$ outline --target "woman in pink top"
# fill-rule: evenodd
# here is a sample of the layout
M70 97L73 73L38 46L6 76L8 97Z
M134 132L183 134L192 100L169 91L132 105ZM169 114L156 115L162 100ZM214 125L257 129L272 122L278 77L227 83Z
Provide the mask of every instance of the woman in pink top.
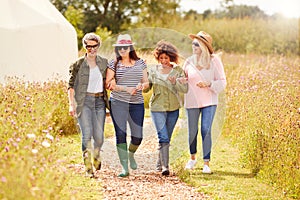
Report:
M222 62L216 54L214 54L212 43L212 37L204 31L200 31L197 35L193 34L189 34L189 37L193 40L192 45L193 55L186 59L183 67L188 79L188 91L185 95L185 106L187 113L189 139L190 159L186 165L185 169L193 169L196 163L197 144L198 126L201 113L201 127L202 145L204 165L203 169L203 173L211 173L209 165L212 143L211 134L212 125L218 102L218 94L226 88L226 79Z

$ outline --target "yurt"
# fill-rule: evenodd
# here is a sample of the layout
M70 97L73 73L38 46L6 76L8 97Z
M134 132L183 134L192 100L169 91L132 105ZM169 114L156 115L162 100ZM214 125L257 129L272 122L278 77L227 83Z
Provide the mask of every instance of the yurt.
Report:
M4 81L6 76L12 77L16 76L28 81L47 81L53 78L67 79L68 75L68 66L76 59L78 54L77 45L77 36L74 28L55 7L49 0L0 0L0 83Z

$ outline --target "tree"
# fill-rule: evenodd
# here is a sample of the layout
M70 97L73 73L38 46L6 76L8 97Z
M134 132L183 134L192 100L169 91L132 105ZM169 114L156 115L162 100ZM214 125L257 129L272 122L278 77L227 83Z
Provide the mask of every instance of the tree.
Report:
M162 19L164 20L160 25L165 23L168 19L159 17L168 13L169 19L171 14L172 15L176 13L176 10L179 6L179 0L167 0L163 1L159 0L149 0L145 1L135 0L50 0L64 16L68 6L72 6L75 9L81 11L84 17L81 25L83 32L94 32L98 26L103 28L105 27L113 33L117 33L123 30L128 29L128 27L123 27L124 24L128 25L131 24L133 19L136 18L140 19L140 23L147 22L157 22Z
M65 12L65 16L68 21L72 24L75 29L77 34L77 38L78 48L80 49L82 47L81 40L84 34L81 28L81 26L83 22L83 17L84 17L82 12L78 8L77 10L72 6L68 6L67 10Z

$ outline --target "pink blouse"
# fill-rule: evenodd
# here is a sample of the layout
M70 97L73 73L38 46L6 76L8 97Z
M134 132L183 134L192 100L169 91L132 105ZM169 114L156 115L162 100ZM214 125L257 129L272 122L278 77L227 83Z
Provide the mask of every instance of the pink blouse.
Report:
M186 74L188 78L188 92L184 96L184 108L200 108L218 104L218 94L224 90L226 86L226 78L223 65L220 59L217 55L213 54L211 59L210 68L206 69L199 70L193 65L191 61L191 56L186 60L183 67ZM212 83L210 87L205 88L201 88L196 85L200 81L207 81Z

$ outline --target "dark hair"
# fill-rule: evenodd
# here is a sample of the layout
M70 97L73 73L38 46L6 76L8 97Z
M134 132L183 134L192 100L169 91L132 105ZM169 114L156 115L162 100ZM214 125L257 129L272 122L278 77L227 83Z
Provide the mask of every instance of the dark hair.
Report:
M153 53L156 60L159 60L159 56L162 54L166 54L170 59L170 61L175 63L178 64L178 59L179 57L177 48L172 44L168 42L162 40L157 43L156 48L155 48Z
M136 52L133 46L134 45L129 45L130 50L129 54L129 58L132 60L139 60L140 58L138 57ZM115 50L116 60L114 64L115 70L116 68L116 67L119 61L123 59L122 58L118 51L118 47L116 46L115 45Z

